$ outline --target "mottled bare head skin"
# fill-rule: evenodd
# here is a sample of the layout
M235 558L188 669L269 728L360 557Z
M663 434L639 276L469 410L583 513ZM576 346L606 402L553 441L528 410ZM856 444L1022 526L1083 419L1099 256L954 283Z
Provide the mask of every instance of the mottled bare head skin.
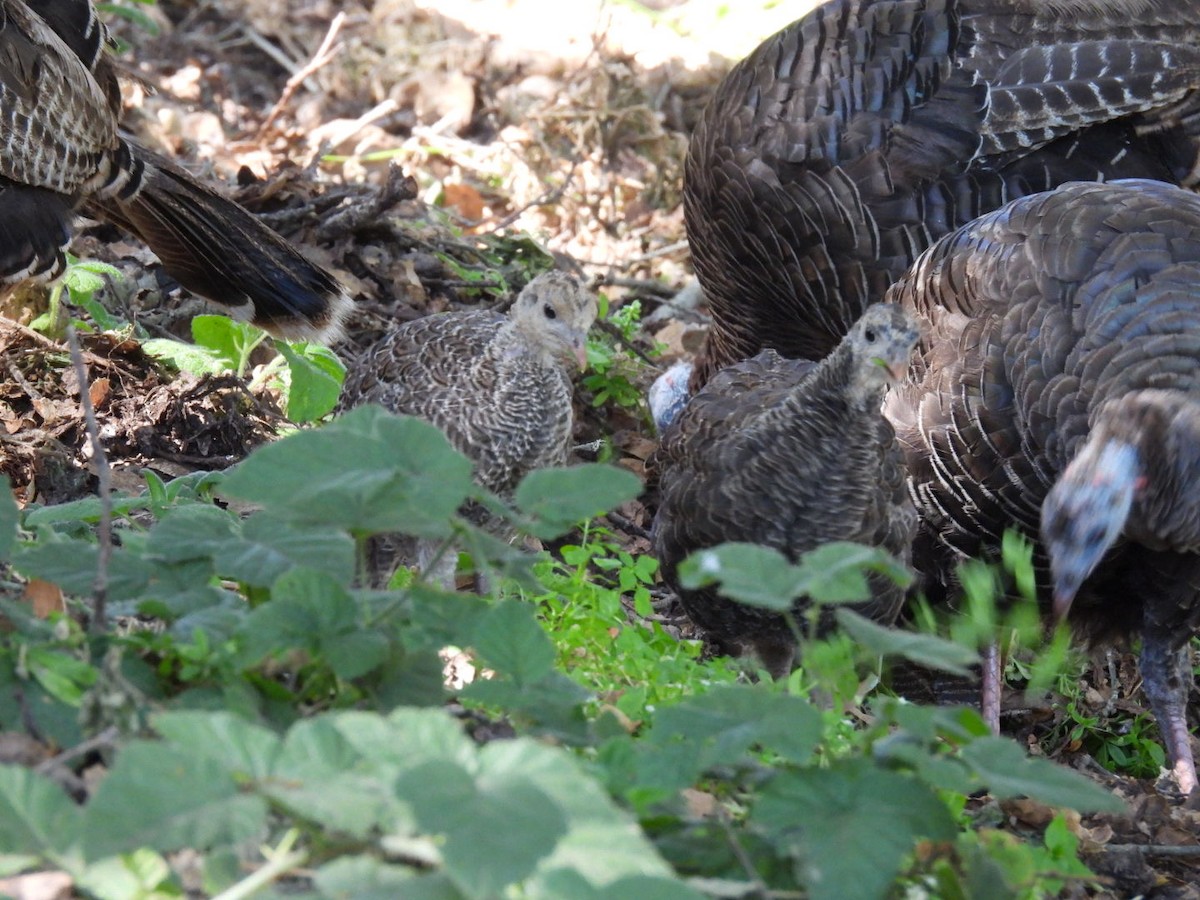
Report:
M1041 521L1042 538L1050 559L1053 583L1053 613L1060 620L1066 615L1082 583L1092 572L1120 535L1129 516L1138 482L1138 454L1133 446L1124 442L1098 437L1088 441L1062 474L1043 502Z
M520 293L511 312L515 327L523 333L531 345L544 353L547 358L568 364L574 360L582 370L586 365L586 336L597 315L597 300L576 277L563 272L551 271L535 277Z
M902 379L907 372L912 352L920 337L920 331L915 319L901 307L893 304L875 304L867 308L843 341L843 346L848 346L855 360L855 384L864 395L877 394L892 383Z
M693 369L693 363L682 361L674 364L654 381L648 392L647 401L655 426L656 433L661 435L682 410L689 398L688 385Z

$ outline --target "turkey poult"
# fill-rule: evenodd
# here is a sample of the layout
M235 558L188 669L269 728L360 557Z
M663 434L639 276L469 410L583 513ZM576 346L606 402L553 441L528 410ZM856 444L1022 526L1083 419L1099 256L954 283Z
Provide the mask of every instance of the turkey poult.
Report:
M234 313L282 337L333 340L351 301L332 275L311 262L242 207L197 182L191 175L119 132L120 96L115 68L104 52L108 35L89 0L0 0L0 288L32 278L51 278L62 272L76 210L113 223L139 237L158 255L167 271L186 288L233 309Z
M574 276L558 271L538 275L521 291L507 316L493 311L450 312L432 315L391 328L363 357L351 363L343 392L342 408L374 402L393 412L417 416L440 428L453 446L473 461L476 482L505 499L509 497L523 476L535 469L567 463L573 424L571 372L586 365L586 336L597 315L597 299ZM430 549L422 543L421 554Z
M714 320L691 381L693 392L721 367L771 347L789 358L823 359L868 304L881 300L886 290L936 238L1012 199L1072 181L1142 177L1183 184L1197 180L1197 134L1200 129L1200 0L832 0L768 39L728 74L706 109L692 137L685 172L685 213L692 260Z
M1184 709L1193 680L1186 645L1200 625L1200 220L1200 195L1158 182L1133 180L1112 184L1076 183L1017 200L935 243L887 296L922 317L926 329L908 381L891 392L884 406L906 456L921 525L912 552L930 595L953 593L953 568L959 560L997 552L1004 529L1013 524L1038 543L1039 593L1046 612L1066 619L1080 636L1100 643L1140 636L1143 683L1183 791L1197 786Z
M772 676L781 677L791 670L796 640L785 617L726 599L714 589L685 590L678 582L676 566L692 553L731 540L773 547L792 559L829 541L845 540L880 546L907 563L916 517L905 487L903 466L892 428L879 411L885 390L904 375L919 335L913 319L898 307L879 304L868 309L833 353L821 362L787 360L770 350L721 371L687 406L667 430L649 466L659 477L660 504L655 523L655 547L667 584L677 592L689 617L715 640L734 652L753 649ZM881 576L871 575L872 599L858 609L878 622L892 623L903 603L904 590Z

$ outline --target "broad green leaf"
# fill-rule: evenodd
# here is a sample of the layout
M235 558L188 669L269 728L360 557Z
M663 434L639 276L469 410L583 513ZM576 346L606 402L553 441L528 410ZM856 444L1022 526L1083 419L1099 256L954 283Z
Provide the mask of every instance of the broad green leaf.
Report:
M679 577L684 587L694 589L719 583L721 593L739 602L780 612L791 609L793 599L802 593L803 587L799 572L779 551L759 545L744 543L728 543L694 553L679 566Z
M262 781L272 772L275 758L280 751L281 742L274 732L227 712L178 711L156 714L152 721L153 727L165 740L213 762L240 781Z
M102 898L145 898L152 900L174 896L173 874L170 866L163 856L155 852L144 849L102 860L87 866L78 884L92 895Z
M198 376L223 373L229 370L231 364L219 354L211 349L172 339L156 338L142 342L142 348L150 356L161 361L178 370Z
M974 650L936 636L881 626L847 608L841 608L836 614L839 625L859 644L876 654L883 656L901 657L924 667L938 670L965 677L970 676L970 666L979 663L978 655Z
M463 766L469 766L475 755L474 745L464 733L461 725L440 708L428 709L398 708L385 717L363 712L346 712L337 714L332 721L346 740L363 758L405 770L430 759L453 761Z
M751 811L751 820L777 848L796 857L797 873L813 900L842 900L849 897L871 900L885 897L904 860L919 839L952 840L957 830L948 810L932 789L905 775L879 768L869 759L859 758L835 761L827 767L778 772Z
M804 586L803 591L817 603L828 604L855 602L867 599L870 594L865 575L869 571L879 572L904 588L913 580L911 573L883 549L845 541L828 543L802 554L799 567Z
M76 501L48 506L27 508L24 515L24 523L29 528L73 522L98 522L101 516L101 503L97 497L88 497ZM115 494L112 499L111 508L114 517L124 515L136 510L150 508L151 498L147 496L133 497Z
M673 878L674 874L629 813L619 808L591 773L587 772L577 758L561 749L521 738L511 741L497 741L486 745L479 753L482 779L528 779L553 800L566 819L565 830L551 852L538 863L536 872L527 883L530 896L559 897L548 886L558 872L578 873L594 886L610 885L625 877ZM641 894L635 892L625 896L641 898Z
M324 661L342 678L354 678L374 668L384 660L388 646L387 636L379 631L367 631L360 626L358 604L342 584L326 573L296 568L282 575L274 584L271 601L255 609L246 619L240 632L244 649L243 664L251 664L272 653L299 648L308 650Z
M83 813L58 784L26 768L0 764L0 853L30 855L50 862L75 853Z
M187 847L202 850L242 842L260 834L267 823L267 807L261 798L245 794L222 765L189 749L167 743L137 741L126 746L84 811L83 833L86 856L90 861L143 848L167 852Z
M522 881L532 873L539 860L553 851L567 824L561 808L529 777L505 771L490 778L486 773L477 776L449 760L430 760L401 774L395 785L396 796L412 805L421 829L443 837L442 850L445 872L464 893L473 898L492 898L502 895L506 886Z
M300 342L293 344L283 341L275 341L276 347L289 365L289 383L286 395L286 414L291 421L299 423L316 421L334 409L345 377L345 367L329 349L319 345Z
M215 551L215 563L219 572L223 575L254 586L268 587L281 575L294 568L304 567L325 573L344 585L349 584L354 574L356 549L353 539L343 530L328 525L305 525L261 510L243 521L240 539L227 542Z
M167 510L151 530L147 543L147 551L169 563L211 558L222 548L237 540L239 525L236 515L211 504L190 504Z
M193 318L191 330L193 339L197 345L210 349L230 369L242 375L251 350L264 339L264 333L256 327L245 322L239 322L225 316L215 315L198 315Z
M382 760L363 757L340 730L334 716L322 716L298 722L289 729L280 752L274 761L272 777L261 786L264 792L297 814L332 831L340 831L361 839L373 831L411 833L413 829L412 813L392 796L391 785L396 773L395 767Z
M532 684L552 671L556 652L555 647L535 620L534 607L527 603L507 601L489 610L477 624L477 635L473 644L485 663L518 685Z
M756 746L770 750L797 764L807 763L823 734L822 716L806 699L739 685L719 685L700 696L687 699L657 712L650 734L643 739L647 755L653 756L659 747L681 742L695 748L700 771L716 765L737 763L744 760L749 749Z
M473 489L470 464L435 427L411 417L398 417L370 404L353 410L321 429L299 432L256 450L227 477L220 487L225 494L262 504L274 512L304 522L336 525L360 533L399 532L434 538L451 536L450 518Z
M321 867L313 876L320 897L330 900L397 900L465 900L465 896L444 873L416 874L412 869L385 863L368 856L344 856Z
M1025 796L1052 805L1069 807L1082 812L1123 812L1126 805L1109 791L1078 773L1044 759L1030 757L1011 739L988 736L974 741L962 749L961 758L974 770L980 781L998 799Z
M587 464L578 466L537 470L528 474L517 487L514 499L519 510L537 519L531 530L538 537L548 539L564 533L581 521L607 512L622 503L636 498L642 489L641 481L629 471L611 465Z
M82 596L90 596L94 589L99 553L98 545L87 541L73 539L43 540L33 543L23 543L17 546L12 557L13 566L22 573L56 584L67 593ZM112 602L140 597L154 574L154 567L151 561L125 547L114 547L109 562L107 584L108 597Z
M527 892L531 900L631 900L702 900L706 895L674 878L636 875L624 877L600 886L590 884L577 870L561 869L552 873Z

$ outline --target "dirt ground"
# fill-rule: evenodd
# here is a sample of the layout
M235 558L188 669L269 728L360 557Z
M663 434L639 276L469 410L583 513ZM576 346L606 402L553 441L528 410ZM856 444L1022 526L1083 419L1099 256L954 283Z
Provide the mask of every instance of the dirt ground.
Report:
M388 321L500 300L533 251L521 233L590 280L616 307L639 299L647 319L629 352L641 359L659 342L666 350L641 369L641 387L672 360L698 347L704 317L674 299L691 280L679 196L688 135L712 89L734 58L811 4L780 4L754 16L717 18L717 4L657 2L649 12L636 4L529 0L381 0L377 3L277 0L165 2L138 10L156 22L158 33L117 18L112 27L125 44L127 126L149 144L223 185L341 278L357 301L342 354L368 346ZM120 486L137 487L137 470L148 466L166 477L227 466L272 436L282 416L269 393L250 394L238 379L165 376L133 342L97 334L84 338L92 399ZM1200 803L1183 804L1157 793L1154 783L1105 773L1067 734L1060 709L1015 699L1005 725L1037 751L1081 768L1128 799L1133 816L1085 818L1078 826L1092 869L1110 880L1105 896L1200 897ZM0 320L0 353L10 377L0 385L0 466L24 499L55 504L93 489L74 373L61 348L17 322ZM111 307L156 334L184 335L199 304L170 283L147 250L104 226L82 229L74 252L116 264L127 277L108 291ZM581 401L579 441L610 437L618 462L638 472L654 441L644 414L608 405L595 408ZM1116 657L1111 667L1098 663L1081 700L1086 714L1111 717L1115 728L1146 712L1130 657ZM1044 825L1041 811L1015 804L1003 808L1000 826L1031 835ZM636 503L623 510L632 548L644 552L648 514ZM28 323L30 303L7 311Z

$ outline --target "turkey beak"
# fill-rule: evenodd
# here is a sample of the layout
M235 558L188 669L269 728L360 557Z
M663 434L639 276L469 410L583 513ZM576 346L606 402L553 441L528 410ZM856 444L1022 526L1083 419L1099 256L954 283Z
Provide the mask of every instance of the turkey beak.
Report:
M580 372L587 368L587 357L586 338L575 341L572 348L574 357L578 363Z

